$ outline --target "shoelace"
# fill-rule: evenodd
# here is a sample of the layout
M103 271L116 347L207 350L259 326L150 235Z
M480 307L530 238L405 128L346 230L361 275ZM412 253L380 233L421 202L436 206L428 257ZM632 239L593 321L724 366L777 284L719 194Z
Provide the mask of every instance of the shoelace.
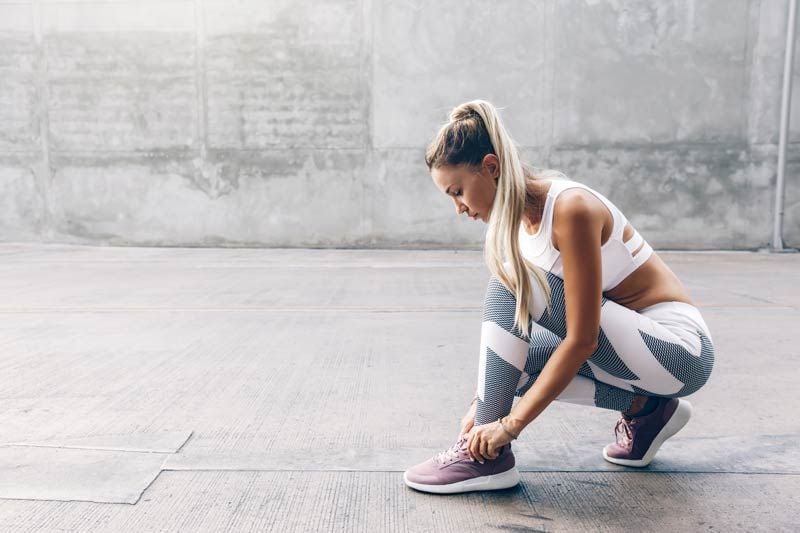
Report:
M438 453L436 457L437 462L442 463L454 460L460 457L460 452L464 443L466 442L466 438L460 438L454 445L447 450L443 452Z
M620 418L615 426L615 432L617 443L621 444L626 446L632 442L633 436L632 432L631 423L624 418ZM620 436L623 436L622 440L620 440Z

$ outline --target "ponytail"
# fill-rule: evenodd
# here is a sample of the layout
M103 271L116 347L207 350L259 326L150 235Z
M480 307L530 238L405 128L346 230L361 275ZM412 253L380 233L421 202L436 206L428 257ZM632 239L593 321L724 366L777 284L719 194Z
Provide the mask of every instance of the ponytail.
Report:
M484 247L484 258L488 268L515 296L516 304L514 325L524 338L528 338L531 323L529 311L532 307L532 279L539 285L546 297L548 308L551 300L550 288L543 270L533 264L522 256L518 236L525 208L527 191L525 173L516 144L506 131L494 106L487 101L474 100L458 106L450 114L450 122L442 127L426 152L426 162L429 169L446 165L479 164L488 153L495 154L499 161L500 172Z

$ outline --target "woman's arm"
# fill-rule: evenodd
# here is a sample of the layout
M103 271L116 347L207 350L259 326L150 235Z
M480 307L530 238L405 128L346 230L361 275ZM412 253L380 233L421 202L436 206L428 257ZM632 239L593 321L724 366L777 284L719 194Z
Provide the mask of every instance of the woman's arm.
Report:
M554 207L553 234L553 244L559 249L563 266L567 329L566 337L553 353L537 378L534 385L527 391L505 419L506 425L515 435L535 419L570 383L582 365L596 349L598 338L602 296L601 243L603 227L610 216L604 204L590 193L581 189L572 189L561 193Z

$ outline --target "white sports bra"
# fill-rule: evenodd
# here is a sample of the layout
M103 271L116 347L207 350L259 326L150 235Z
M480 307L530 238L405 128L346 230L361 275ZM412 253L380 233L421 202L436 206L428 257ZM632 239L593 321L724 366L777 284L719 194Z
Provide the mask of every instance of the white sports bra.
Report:
M585 185L571 180L555 179L551 183L545 203L540 225L536 234L531 235L526 232L523 224L520 225L519 236L522 254L529 261L563 279L563 266L561 262L560 253L552 244L552 224L555 199L563 191L570 188L582 188L597 196L607 207L613 216L613 226L609 238L601 247L602 285L603 293L615 287L649 258L653 251L651 247L635 229L633 237L628 242L623 242L623 232L628 220L619 209L607 198Z

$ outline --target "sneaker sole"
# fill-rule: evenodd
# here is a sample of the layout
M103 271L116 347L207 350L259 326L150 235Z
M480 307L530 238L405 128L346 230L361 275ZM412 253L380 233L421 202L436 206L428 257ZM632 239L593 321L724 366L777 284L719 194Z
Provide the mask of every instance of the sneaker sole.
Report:
M422 484L409 481L405 472L403 478L406 485L414 489L425 492L440 494L450 494L477 491L506 489L516 486L520 480L519 472L515 466L509 470L499 474L478 477L449 484L439 485Z
M683 400L679 400L679 404L669 421L656 436L647 451L640 460L622 459L611 457L607 454L606 448L603 449L603 456L606 461L619 465L635 467L644 467L650 464L662 444L685 426L691 417L692 413L692 405L687 401Z

